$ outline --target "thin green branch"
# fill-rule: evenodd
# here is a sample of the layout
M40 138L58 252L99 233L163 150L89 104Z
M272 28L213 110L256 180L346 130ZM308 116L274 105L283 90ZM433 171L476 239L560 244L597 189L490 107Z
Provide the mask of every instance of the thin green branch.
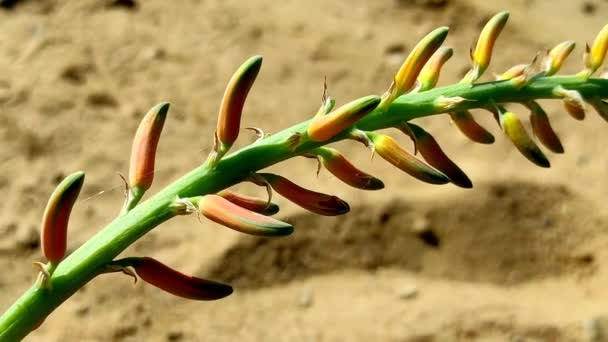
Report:
M256 171L330 143L349 138L348 130L326 142L321 143L308 140L305 133L310 121L304 121L222 158L213 168L204 165L194 169L149 199L141 203L125 214L117 218L60 263L51 275L49 288L32 287L0 317L0 342L21 340L63 302L104 269L113 259L150 230L177 214L172 205L177 198L191 197L214 193L245 180ZM419 93L401 96L384 111L376 110L357 123L355 128L368 131L392 127L405 121L446 112L484 107L492 101L497 103L516 102L526 102L539 99L558 98L552 91L557 86L579 91L584 97L608 98L608 79L585 79L578 76L542 77L533 80L526 86L520 89L511 81L499 81L473 85L459 84L439 88ZM436 100L441 97L461 97L467 99L448 109L437 105ZM294 149L293 136L301 136L299 144Z

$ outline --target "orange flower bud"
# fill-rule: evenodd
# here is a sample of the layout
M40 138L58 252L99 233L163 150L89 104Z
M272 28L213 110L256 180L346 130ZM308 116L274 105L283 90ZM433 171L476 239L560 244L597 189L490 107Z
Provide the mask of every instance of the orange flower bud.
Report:
M564 106L567 111L574 119L579 120L583 120L585 117L585 105L582 96L578 91L572 90L567 90L561 86L557 86L553 91L554 94L562 98Z
M301 187L281 176L267 173L257 174L270 184L273 189L287 199L303 208L319 215L332 216L346 214L350 209L348 203L335 196L325 194L312 191Z
M242 112L247 96L258 74L262 64L262 56L253 56L240 66L230 80L227 86L221 103L216 132L217 138L221 146L218 146L221 155L226 152L236 140L240 130L240 124Z
M528 67L529 67L529 64L519 64L510 68L502 74L496 77L497 80L510 80L523 75Z
M353 165L338 151L332 148L320 148L315 151L317 153L326 169L343 182L355 188L366 190L378 190L384 188L384 184L381 180L370 175L358 169Z
M244 208L218 195L205 195L198 200L198 209L202 215L211 220L234 230L248 234L262 236L282 236L291 234L293 231L293 226L289 224L267 216L262 215Z
M498 111L500 124L504 132L509 138L520 152L529 160L539 166L544 167L550 167L550 163L544 154L527 133L521 122L514 113L506 111Z
M131 265L139 277L146 282L158 288L177 296L188 299L199 300L213 300L220 299L232 294L233 290L231 286L224 284L191 276L179 272L150 257L144 257L140 258L129 258Z
M608 25L605 25L596 37L592 46L591 47L585 62L587 68L589 72L589 75L594 73L603 63L608 49Z
M269 202L266 200L254 197L242 195L232 191L228 190L224 190L220 192L219 191L218 195L235 204L248 210L267 216L276 214L279 210L279 206L275 203Z
M381 157L398 168L412 176L422 181L433 184L445 184L450 181L447 176L422 162L405 150L391 137L383 134L369 133L370 137L373 142L375 150Z
M470 112L466 111L459 111L457 112L450 113L451 120L463 134L471 140L478 143L485 144L492 144L495 140L493 135L484 128L477 123L474 119Z
M441 47L435 52L429 60L424 66L420 72L418 77L419 89L420 92L431 89L436 86L440 75L441 69L446 62L451 58L453 54L453 49L445 47Z
M564 149L559 138L551 126L550 122L546 113L538 103L533 101L526 104L531 111L530 116L530 122L534 133L541 143L550 150L555 153L563 153Z
M440 27L427 34L414 48L410 53L394 77L393 93L392 97L395 98L403 94L412 89L421 70L434 53L441 45L447 36L449 28L445 27Z
M329 140L349 127L375 109L380 102L380 97L374 95L370 95L353 101L338 108L326 115L319 116L315 116L309 125L307 130L308 136L311 140L318 142L324 142Z
M575 47L575 42L571 40L565 41L559 44L549 51L547 56L544 62L544 70L546 76L551 76L558 72L567 58Z
M484 72L490 64L494 46L497 39L506 24L509 16L509 12L503 11L492 17L484 27L480 35L475 48L471 54L471 56L473 63L473 68L465 78L465 82L471 83L477 80Z
M64 258L66 251L68 222L71 211L83 185L85 174L80 171L68 176L60 183L50 197L44 212L41 227L41 246L43 254L50 262L57 263Z
M445 174L453 184L465 188L472 188L472 183L468 177L443 151L432 135L417 125L409 123L404 123L409 127L399 127L403 132L411 136L412 140L415 142L417 149L429 164Z
M132 188L132 191L142 193L149 189L152 183L154 177L155 159L157 147L169 107L169 103L164 102L158 104L148 111L142 120L136 132L132 146L129 173L129 181Z

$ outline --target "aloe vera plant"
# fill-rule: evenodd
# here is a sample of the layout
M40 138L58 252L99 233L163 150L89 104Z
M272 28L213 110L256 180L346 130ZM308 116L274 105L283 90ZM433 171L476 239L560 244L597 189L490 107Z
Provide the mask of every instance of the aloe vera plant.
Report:
M67 228L70 213L84 180L84 173L76 172L61 182L49 200L41 225L42 249L48 263L38 263L40 271L37 281L0 317L0 341L18 341L42 324L51 313L79 289L100 274L116 272L130 275L175 295L194 300L215 300L231 294L233 289L228 285L183 274L151 258L143 256L116 259L121 252L158 225L178 215L197 214L243 233L265 236L287 236L295 230L290 224L270 217L278 211L278 206L271 202L271 195L276 192L306 209L322 215L340 215L349 212L349 205L338 197L302 188L282 176L257 171L297 156L317 158L322 166L348 185L365 190L379 190L384 186L381 180L358 169L337 150L326 146L339 140L351 140L365 144L375 154L417 179L432 184L452 184L466 188L473 186L471 180L441 149L432 135L411 120L444 113L467 138L479 143L490 144L496 139L475 121L469 110L482 108L492 114L504 134L526 158L542 167L550 167L550 162L534 137L551 152L562 153L564 148L551 127L549 117L536 100L553 99L562 101L568 113L576 120L584 119L588 103L608 122L608 79L593 76L603 64L608 48L608 25L603 28L585 53L583 70L575 75L556 76L564 61L574 49L574 41L565 41L546 53L542 62L516 65L490 82L478 82L489 66L494 46L508 19L508 12L500 12L488 22L471 52L472 66L460 83L435 88L442 67L454 53L442 45L449 31L446 27L436 29L421 39L396 73L388 90L381 95L366 96L335 108L335 100L324 94L319 110L310 119L273 134L265 134L257 128L260 138L250 145L230 154L230 149L240 133L240 120L247 95L262 65L262 57L256 56L246 61L230 80L221 103L212 152L205 162L145 201L141 201L153 180L156 149L169 108L169 103L158 104L147 113L137 131L133 142L127 194L123 209L118 217L72 253L66 256ZM241 182L251 182L268 189L268 199L259 199L243 196L225 189ZM398 128L412 139L423 160L401 147L392 137L374 131L391 127ZM528 133L517 115L504 107L510 103L521 103L529 109L533 135Z

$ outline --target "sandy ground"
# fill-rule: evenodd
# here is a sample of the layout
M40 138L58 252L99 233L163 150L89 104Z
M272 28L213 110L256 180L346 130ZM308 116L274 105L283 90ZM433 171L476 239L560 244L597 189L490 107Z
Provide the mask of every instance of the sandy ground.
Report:
M330 189L353 205L351 214L340 218L324 218L307 213L282 199L280 217L296 224L296 234L280 240L252 239L193 217L178 218L156 229L128 250L125 255L151 255L187 273L234 284L236 293L221 301L205 303L182 300L123 276L107 275L93 281L62 306L27 341L538 341L608 341L608 218L605 203L608 190L606 124L592 112L584 122L574 122L556 102L545 103L568 153L550 156L552 169L539 169L520 156L484 112L478 118L500 138L490 147L468 142L443 116L420 121L476 183L473 190L422 184L375 158L370 164L367 152L357 144L337 144L360 167L385 180L386 190L366 194L349 188L324 172L317 178L312 160L292 160L271 169L313 189ZM115 216L122 203L122 184L116 173L126 173L131 139L142 113L159 101L169 100L173 104L159 148L154 192L202 161L209 149L220 97L233 70L251 54L264 54L264 65L246 107L243 126L260 126L270 133L310 117L318 105L325 74L332 94L340 102L385 90L400 61L421 36L436 26L449 25L452 32L446 43L457 51L443 73L441 84L457 81L468 66L468 51L482 23L497 10L509 9L513 16L498 45L491 74L530 60L536 53L568 38L580 43L565 71L579 70L583 43L592 39L608 18L608 2L597 0L450 0L439 6L426 6L424 1L221 0L139 1L139 7L106 6L113 1L73 0L69 1L29 0L11 10L0 10L0 191L0 311L5 309L33 282L36 273L30 262L39 260L38 225L48 194L65 174L83 168L88 177L71 222L69 247L73 250ZM251 185L238 187L251 195L264 193ZM254 140L243 134L240 145ZM522 106L512 109L525 116Z

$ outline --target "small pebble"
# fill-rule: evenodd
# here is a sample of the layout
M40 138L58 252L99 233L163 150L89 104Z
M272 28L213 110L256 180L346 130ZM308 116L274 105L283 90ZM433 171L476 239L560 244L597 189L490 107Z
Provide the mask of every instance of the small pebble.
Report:
M311 307L314 301L314 297L313 290L310 288L306 288L304 289L303 289L299 296L298 305L303 308L306 308Z
M598 318L594 317L595 318L588 319L584 321L583 322L583 328L586 339L589 342L600 342L602 338L602 333L598 320Z
M415 286L411 286L403 289L399 292L399 298L402 300L410 300L415 299L418 295L418 290Z

